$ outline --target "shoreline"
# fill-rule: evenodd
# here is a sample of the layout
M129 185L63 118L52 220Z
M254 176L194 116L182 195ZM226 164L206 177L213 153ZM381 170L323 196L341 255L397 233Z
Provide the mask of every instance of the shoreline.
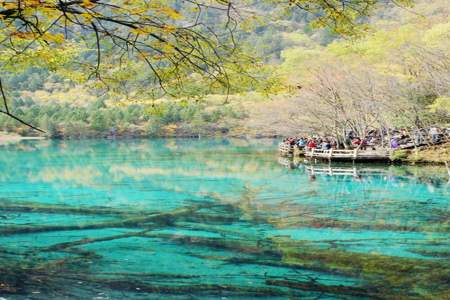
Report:
M0 141L4 137L7 139L14 139L16 138L20 140L40 140L44 139L53 140L92 140L96 139L103 140L117 140L140 139L201 139L205 138L242 139L278 139L283 137L282 135L268 134L269 135L259 134L215 134L204 134L206 135L198 134L174 135L138 135L140 134L132 135L134 134L126 135L127 134L119 135L97 135L75 136L55 136L51 137L47 136L30 136L8 135L9 134L3 135L0 132Z
M250 134L246 135L242 134L236 135L176 135L158 136L136 135L95 136L77 137L57 137L33 136L21 136L17 134L11 134L3 132L0 132L0 146L19 142L29 140L92 140L96 139L109 140L151 139L201 139L205 138L232 139L241 139L245 140L256 139L276 139L281 137L278 135L259 135ZM387 163L390 164L423 165L442 165L446 163L450 163L450 141L439 146L430 146L430 148L411 150L403 150L405 154Z
M450 162L450 142L446 142L439 145L433 145L426 147L405 151L405 157L400 158L401 162L413 165L428 164L428 165L433 164L438 165L445 164Z
M0 133L0 145L15 143L26 140L44 140L48 138L41 136L22 136L14 134L10 134Z

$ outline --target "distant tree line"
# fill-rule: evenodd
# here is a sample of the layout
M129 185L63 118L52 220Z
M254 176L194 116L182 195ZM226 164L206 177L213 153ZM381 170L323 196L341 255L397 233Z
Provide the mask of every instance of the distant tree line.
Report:
M105 99L100 99L84 107L67 104L52 103L48 105L35 103L30 99L19 99L14 102L14 113L21 118L34 120L37 125L44 130L49 137L56 138L66 138L138 136L188 136L211 135L227 132L232 124L232 120L237 120L245 117L245 113L229 106L218 106L212 109L204 103L172 102L162 104L144 105L137 104L124 106L105 106ZM25 134L36 134L33 130L26 126L19 126L16 121L10 118L0 118L0 130Z

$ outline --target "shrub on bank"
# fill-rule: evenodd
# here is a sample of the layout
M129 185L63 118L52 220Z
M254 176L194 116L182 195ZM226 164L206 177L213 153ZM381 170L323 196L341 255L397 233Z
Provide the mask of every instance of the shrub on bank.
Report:
M410 153L406 150L400 149L393 151L390 156L390 159L395 162L396 161L400 161L406 159L408 157L408 153Z

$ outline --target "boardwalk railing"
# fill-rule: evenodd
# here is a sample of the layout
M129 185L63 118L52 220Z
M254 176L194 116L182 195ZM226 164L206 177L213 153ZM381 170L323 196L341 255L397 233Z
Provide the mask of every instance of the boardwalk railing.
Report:
M326 150L313 148L312 150L305 152L305 156L312 158L326 159L331 160L335 159L352 161L361 160L389 160L389 152L386 150L366 150L354 149L350 150L346 149L332 149Z
M291 145L283 142L281 144L280 142L278 146L279 154L282 156L292 156L294 153L294 146Z

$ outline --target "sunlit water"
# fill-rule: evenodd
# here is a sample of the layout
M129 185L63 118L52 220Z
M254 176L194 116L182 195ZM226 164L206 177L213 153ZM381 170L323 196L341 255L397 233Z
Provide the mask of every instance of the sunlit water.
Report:
M327 171L328 166L310 165L277 158L275 140L205 140L169 139L165 140L87 141L32 141L0 147L0 297L8 299L239 299L267 298L280 299L447 299L449 276L449 214L450 186L446 171L443 167L366 166L338 165Z

